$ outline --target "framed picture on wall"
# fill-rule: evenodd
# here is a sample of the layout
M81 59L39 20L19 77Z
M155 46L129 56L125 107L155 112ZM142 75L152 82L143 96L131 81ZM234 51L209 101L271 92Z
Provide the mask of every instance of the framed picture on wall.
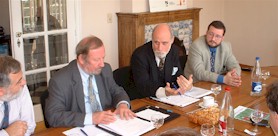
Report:
M150 12L168 11L173 10L186 9L187 7L187 0L149 0Z

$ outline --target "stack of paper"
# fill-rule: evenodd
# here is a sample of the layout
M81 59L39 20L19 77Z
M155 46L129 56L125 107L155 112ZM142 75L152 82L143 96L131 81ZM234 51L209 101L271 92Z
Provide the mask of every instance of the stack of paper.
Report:
M191 90L186 92L185 95L188 96L195 98L200 98L207 95L211 94L212 92L213 91L209 90L197 87L193 87Z
M154 127L152 123L148 121L143 120L138 118L134 118L129 120L121 120L118 115L117 118L118 119L114 122L107 125L105 124L99 124L99 127L101 127L108 130L118 134L120 135L127 136L134 136L141 135L153 129L154 129Z

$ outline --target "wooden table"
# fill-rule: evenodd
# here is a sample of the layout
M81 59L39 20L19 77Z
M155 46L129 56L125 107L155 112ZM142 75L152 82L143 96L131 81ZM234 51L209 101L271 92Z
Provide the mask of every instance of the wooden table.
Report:
M180 126L192 128L199 132L200 126L189 121L186 115L187 112L198 109L198 102L182 108L175 106L170 105L163 103L147 98L137 99L131 102L132 110L134 110L147 105L156 106L166 109L169 109L181 115L180 117L164 124L162 127L156 130L153 130L143 135L145 136L151 136L168 129ZM263 96L255 97L250 96L251 86L251 72L242 71L242 85L239 87L231 87L231 93L233 101L234 108L240 105L247 107L253 108L257 108L265 112L269 112L266 104L264 95L266 92L265 87L262 92ZM235 126L235 130L233 135L247 135L243 132L245 128L246 129L252 130L254 126L248 123L241 121L235 119L234 122ZM34 134L34 136L49 136L47 135L56 136L63 135L62 132L71 128L51 128L44 131ZM201 87L209 90L212 83L206 82L198 82L193 86ZM258 127L263 133L263 135L274 136L274 134L270 128L262 127ZM221 103L224 95L224 91L222 91L217 97L218 103ZM276 76L272 76L265 82L268 84L278 79ZM222 85L223 90L227 85ZM216 125L216 133L218 129Z

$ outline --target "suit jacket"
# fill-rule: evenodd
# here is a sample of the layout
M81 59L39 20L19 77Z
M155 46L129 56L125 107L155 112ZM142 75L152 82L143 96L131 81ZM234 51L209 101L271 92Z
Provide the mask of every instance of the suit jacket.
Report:
M210 69L211 69L210 58L211 57L210 52L209 46L206 44L205 40L205 36L201 36L193 42L194 43L190 46L188 58L185 69L184 70L184 74L187 78L190 74L193 74L193 80L194 82L203 81L217 82L218 75L221 74L226 74L226 73L234 68L236 68L237 74L240 75L241 71L241 69L238 62L232 52L231 44L227 42L222 41L221 46L220 44L217 48L215 59L215 72L211 72Z
M176 82L176 79L178 76L183 74L183 70L182 70L180 65L178 53L178 49L177 47L172 45L170 50L165 59L164 68L164 72L165 80L163 84L162 85L159 81L159 72L154 53L152 47L152 42L150 41L142 46L138 47L134 52L131 59L131 66L132 76L136 87L135 91L137 91L140 96L140 97L144 97L155 96L156 90L160 87L164 87L166 86L166 82L173 83L171 82Z
M68 127L77 126L84 126L85 110L84 94L81 76L77 65L77 61L73 60L69 65L65 67L60 70L50 79L49 86L49 96L46 102L45 112L47 120L51 127L64 126ZM105 65L100 75L95 75L96 82L98 88L101 105L104 110L110 108L115 108L117 104L121 101L125 101L130 102L128 96L122 87L118 86L114 81L111 68L109 64L105 63Z

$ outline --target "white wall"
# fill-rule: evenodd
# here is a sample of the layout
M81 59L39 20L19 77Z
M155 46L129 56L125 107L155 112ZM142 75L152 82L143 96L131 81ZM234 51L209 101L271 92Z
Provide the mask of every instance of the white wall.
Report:
M105 61L111 64L113 70L114 69L118 68L118 40L117 21L117 17L115 13L120 11L120 0L82 0L81 3L81 24L82 24L81 28L82 34L81 33L82 38L87 36L90 35L94 35L102 39L106 49L106 54ZM107 23L107 14L112 14L112 23Z
M278 65L278 27L276 27L278 23L278 0L246 0L242 1L224 0L188 0L188 7L198 7L203 9L200 12L200 35L205 34L209 23L214 20L222 20L225 24L227 28L227 32L225 36L225 40L230 41L233 47L233 51L239 62L244 64L253 65L255 56L260 56L262 59L262 66ZM82 37L86 36L89 34L93 34L101 38L106 46L106 62L110 63L113 69L118 68L118 46L117 19L116 12L144 12L149 10L148 0L82 0ZM109 25L106 21L107 13L113 13L113 23Z
M228 31L226 39L232 42L234 53L237 57L240 63L252 65L254 64L256 55L261 57L261 63L263 66L278 65L278 11L278 0L246 0L239 2L230 0L225 2L225 10L224 19L227 26Z

